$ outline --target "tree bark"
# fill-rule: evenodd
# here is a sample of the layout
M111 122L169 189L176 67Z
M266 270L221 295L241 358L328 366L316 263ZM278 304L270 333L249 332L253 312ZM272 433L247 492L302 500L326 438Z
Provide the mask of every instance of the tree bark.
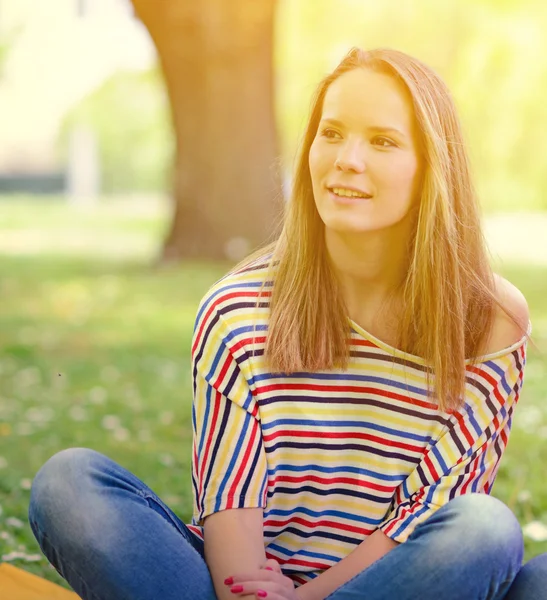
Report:
M275 124L273 46L275 0L200 0L133 0L136 13L147 28L157 49L169 96L176 139L176 153L174 173L174 208L171 226L164 243L162 259L169 262L185 258L236 259L272 237L283 204L277 133Z

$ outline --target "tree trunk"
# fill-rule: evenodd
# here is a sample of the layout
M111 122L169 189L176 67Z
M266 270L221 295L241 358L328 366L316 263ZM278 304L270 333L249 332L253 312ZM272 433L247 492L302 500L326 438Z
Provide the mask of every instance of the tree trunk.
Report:
M176 138L176 154L174 174L174 209L171 227L164 244L162 261L175 261L185 258L237 259L272 236L282 209L282 176L279 162L274 110L273 39L275 0L133 0L137 15L146 26L157 48L169 95Z

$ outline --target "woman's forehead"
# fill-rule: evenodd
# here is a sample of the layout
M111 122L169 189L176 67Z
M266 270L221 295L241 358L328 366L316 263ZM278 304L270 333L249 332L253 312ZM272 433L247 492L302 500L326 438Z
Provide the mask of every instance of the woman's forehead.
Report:
M404 85L391 76L368 69L358 68L343 74L332 83L326 93L323 104L322 119L332 119L344 122L349 127L354 125L358 127L389 127L401 130L408 135L412 134L414 119L414 114L411 97Z

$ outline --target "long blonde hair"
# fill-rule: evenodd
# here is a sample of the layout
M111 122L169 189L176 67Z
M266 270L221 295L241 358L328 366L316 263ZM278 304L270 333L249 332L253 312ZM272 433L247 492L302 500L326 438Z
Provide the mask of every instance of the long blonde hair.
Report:
M479 209L460 123L449 89L436 73L420 61L401 52L390 49L377 49L369 51L353 48L330 75L319 84L313 101L310 116L301 147L290 200L287 204L282 231L277 241L253 254L246 263L271 251L270 270L275 269L265 356L272 371L285 373L347 368L349 360L349 323L344 299L327 255L323 224L314 202L308 157L321 117L324 99L329 86L344 73L357 68L365 68L390 75L403 83L410 93L420 134L425 166L420 200L409 245L407 276L402 289L404 304L398 326L398 349L424 359L429 367L427 381L431 396L436 397L441 410L462 408L467 358L477 358L492 329L497 305L518 325L516 319L496 300L494 280L482 232ZM430 381L434 372L434 386Z

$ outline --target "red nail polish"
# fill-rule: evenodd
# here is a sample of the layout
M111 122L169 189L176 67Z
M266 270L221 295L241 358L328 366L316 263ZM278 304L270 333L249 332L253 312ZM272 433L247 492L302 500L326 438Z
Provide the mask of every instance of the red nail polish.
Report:
M267 596L267 592L263 590L258 590L256 595L262 598L268 597Z
M243 591L243 586L241 585L236 585L232 587L231 590L232 593L238 593Z
M269 570L272 571L274 570L270 567L265 567L265 570Z

